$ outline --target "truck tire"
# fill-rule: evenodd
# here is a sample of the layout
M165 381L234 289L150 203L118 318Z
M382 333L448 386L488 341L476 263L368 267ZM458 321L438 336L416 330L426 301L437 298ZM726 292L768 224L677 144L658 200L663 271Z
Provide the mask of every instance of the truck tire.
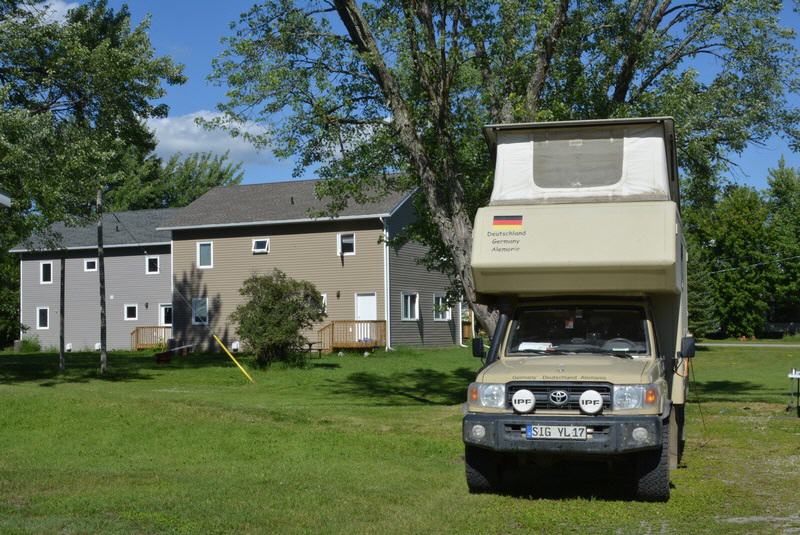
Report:
M465 468L467 485L470 493L482 493L497 491L499 480L499 464L497 456L494 452L473 446L465 445Z
M670 494L669 467L669 423L665 422L662 428L662 444L661 449L643 452L638 455L636 465L634 494L636 498L643 501L660 502L665 502L669 500Z

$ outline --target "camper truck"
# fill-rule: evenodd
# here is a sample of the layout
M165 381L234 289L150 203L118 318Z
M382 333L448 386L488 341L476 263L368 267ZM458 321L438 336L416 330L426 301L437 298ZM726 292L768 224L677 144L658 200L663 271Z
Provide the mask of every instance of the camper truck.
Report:
M473 339L473 353L485 363L468 389L463 431L467 485L471 492L488 492L502 487L509 474L565 462L603 460L626 480L634 497L649 501L666 501L670 496L669 471L677 466L684 439L684 408L687 392L687 359L694 356L694 341L687 333L686 249L681 226L673 119L667 117L494 125L483 129L497 167L490 204L479 209L475 219L471 264L478 300L500 312L488 351L482 339Z

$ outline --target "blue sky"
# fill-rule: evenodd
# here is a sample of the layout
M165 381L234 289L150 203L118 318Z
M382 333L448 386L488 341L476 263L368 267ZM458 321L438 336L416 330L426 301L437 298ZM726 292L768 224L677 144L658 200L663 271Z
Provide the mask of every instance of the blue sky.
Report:
M149 13L151 17L151 40L158 54L167 55L184 64L188 82L182 86L168 87L168 95L164 100L170 107L170 118L152 123L160 140L158 151L165 157L177 151L187 152L211 150L217 152L230 151L232 159L244 161L245 183L264 182L292 179L293 162L275 159L268 151L259 153L243 141L231 139L223 131L209 132L198 129L194 124L194 116L212 113L217 103L224 99L224 88L212 86L205 80L211 70L211 60L223 50L220 38L231 33L229 23L238 20L239 15L253 5L253 0L127 0L108 0L114 9L127 2L135 23L141 21ZM736 181L764 189L768 169L775 166L782 154L790 165L800 168L800 155L794 154L782 140L776 137L762 147L751 146L741 155L730 155L740 166L731 174ZM800 16L792 10L790 0L784 11L784 25L796 28L800 25ZM76 3L62 0L46 0L57 11L63 11ZM307 170L302 178L313 178L313 171ZM793 95L792 102L796 105L800 104L800 97Z

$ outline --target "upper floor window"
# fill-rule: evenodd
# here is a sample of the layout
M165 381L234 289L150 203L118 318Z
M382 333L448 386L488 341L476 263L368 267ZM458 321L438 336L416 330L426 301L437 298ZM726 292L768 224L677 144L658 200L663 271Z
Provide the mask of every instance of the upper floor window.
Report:
M355 255L355 233L347 233L345 234L338 234L337 243L337 254L340 256Z
M255 254L264 254L269 253L270 247L270 242L269 238L264 238L260 239L254 239L252 242L252 252Z
M401 316L402 320L413 321L418 320L419 315L418 306L418 293L402 292L401 297L401 301L402 311Z
M451 309L448 305L444 295L435 294L433 297L433 319L436 321L447 321L451 320Z
M48 261L46 262L40 262L40 284L52 284L53 280L53 261Z
M98 260L96 259L84 259L84 271L87 272L92 272L97 271L98 267Z
M146 274L159 274L160 270L160 260L159 256L146 256Z
M203 269L213 267L213 242L197 242L197 267Z

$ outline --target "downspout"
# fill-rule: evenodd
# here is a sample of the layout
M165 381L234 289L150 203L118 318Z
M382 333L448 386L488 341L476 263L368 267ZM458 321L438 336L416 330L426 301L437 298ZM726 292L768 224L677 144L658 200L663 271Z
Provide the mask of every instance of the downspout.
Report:
M460 300L458 304L459 304L458 309L458 321L457 325L458 339L458 345L463 348L467 347L463 342L463 320L462 316L463 304L463 300Z
M388 240L389 238L387 220L383 217L379 217L383 227L384 253L384 315L386 323L386 351L392 351L391 342L391 308L390 304L391 300L390 294L389 261L390 261Z

